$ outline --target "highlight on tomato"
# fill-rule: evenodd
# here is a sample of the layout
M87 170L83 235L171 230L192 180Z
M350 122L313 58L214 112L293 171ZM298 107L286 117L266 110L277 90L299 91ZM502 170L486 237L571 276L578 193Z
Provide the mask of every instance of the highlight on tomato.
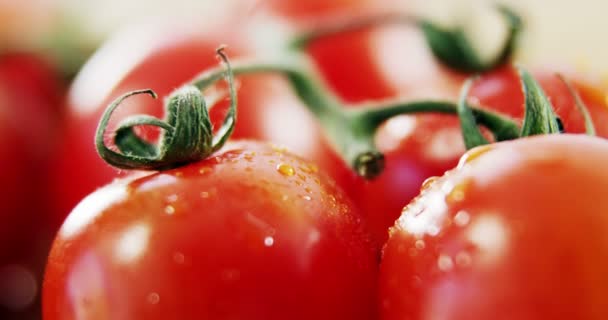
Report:
M576 101L578 111L584 119L586 134L562 134L564 128L559 117L538 83L520 67L519 72L525 98L525 113L521 128L521 139L490 144L477 126L474 114L467 105L468 92L474 80L468 80L463 88L458 108L465 144L470 150L462 157L457 167L440 177L430 178L424 183L418 196L404 208L401 216L390 230L390 236L383 250L380 274L379 299L382 319L482 319L494 317L524 319L604 319L608 314L608 309L602 300L608 290L603 270L608 263L608 253L604 250L608 220L604 214L608 206L601 196L608 185L608 173L599 169L608 159L608 144L605 139L595 137L595 122L573 86L562 75L561 80Z
M608 145L604 139L567 134L535 137L471 149L464 157L458 169L450 171L444 176L426 184L419 197L408 205L391 230L391 235L384 249L380 280L381 319L485 319L489 318L538 319L605 319L608 315L608 309L603 299L608 292L605 270L608 265L608 256L605 246L608 232L607 203L604 196L608 183L608 173L601 169L608 160Z
M112 144L107 143L106 135L112 113L123 103L137 95L157 95L152 89L126 93L114 101L103 115L96 133L96 148L102 158L114 166L125 169L160 170L160 172L120 179L94 192L77 205L60 230L51 251L44 281L43 314L45 319L156 319L179 318L318 319L371 319L376 315L377 249L356 209L335 183L319 172L315 165L275 146L257 142L235 142L222 147L234 128L237 97L229 68L231 106L220 127L214 133L203 94L190 84L175 91L167 98L164 120L142 115L123 119L116 126ZM140 125L151 125L163 129L158 145L146 141L133 130Z

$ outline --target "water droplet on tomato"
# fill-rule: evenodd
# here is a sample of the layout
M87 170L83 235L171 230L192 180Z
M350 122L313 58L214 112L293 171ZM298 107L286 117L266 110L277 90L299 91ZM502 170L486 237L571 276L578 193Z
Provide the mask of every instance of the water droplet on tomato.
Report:
M175 213L175 209L172 205L168 205L164 208L164 212L169 215L173 215Z
M277 166L277 171L281 174L285 176L291 176L295 175L295 170L291 165L283 163L282 163Z
M185 255L183 253L179 252L175 252L173 255L173 261L178 264L184 264L185 260Z
M199 169L199 173L203 175L210 173L213 169L209 167L202 167Z
M274 244L274 238L272 236L268 236L264 238L264 245L267 247L272 247Z
M465 252L466 251L462 251L457 254L455 259L456 263L457 266L462 267L469 267L472 263L472 258L469 253Z
M286 147L274 144L272 144L270 145L273 150L278 153L282 153L287 152L287 148Z
M437 236L439 234L440 230L441 229L437 226L435 225L431 225L427 227L426 232L431 236Z
M447 194L446 198L446 202L449 204L454 204L459 203L465 200L466 194L469 184L470 183L466 181L458 184L451 188L451 189Z
M493 149L492 145L482 145L469 150L463 155L461 157L458 163L457 168L458 169L462 169L465 165L469 164L476 159L477 159L484 154Z
M148 293L147 299L148 303L152 304L154 305L159 303L160 301L160 296L158 293L154 292L153 292L149 294Z
M470 214L467 212L463 210L461 210L457 212L458 213L454 216L453 220L456 225L460 227L463 227L467 225L470 221Z
M166 200L168 201L166 202L172 203L176 202L178 199L178 195L176 194L171 194L173 195L169 195Z
M432 186L439 178L440 177L433 176L428 178L422 183L420 190L421 192L426 190Z
M418 239L420 240L416 240L415 245L416 249L421 250L423 250L425 248L425 244L424 240Z
M318 171L319 170L317 165L313 164L309 164L308 167L312 173L317 173Z
M450 256L443 254L441 254L438 259L437 262L438 269L445 272L449 271L453 269L454 265L452 258Z
M310 196L306 195L302 195L301 198L307 201L313 200L312 199Z

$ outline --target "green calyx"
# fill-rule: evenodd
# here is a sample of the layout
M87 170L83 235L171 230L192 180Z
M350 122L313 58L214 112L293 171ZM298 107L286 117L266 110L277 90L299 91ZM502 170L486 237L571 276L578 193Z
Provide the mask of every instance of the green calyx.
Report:
M574 86L564 76L560 74L555 75L564 83L574 100L576 107L583 117L585 125L587 135L594 136L596 135L596 130L592 119L587 107L578 93L574 88Z
M500 8L512 29L503 51L497 59L488 63L481 63L461 32L442 30L427 22L398 14L330 25L298 36L277 61L265 59L236 62L231 66L220 49L218 53L224 60L227 68L217 68L203 72L189 83L171 94L165 105L166 118L162 120L146 115L139 115L127 118L120 123L114 133L112 149L106 145L104 139L110 118L115 109L126 99L135 94L147 94L156 97L152 90L133 91L122 96L112 103L103 116L97 131L96 146L99 154L108 163L118 168L131 169L164 170L202 159L219 149L227 140L234 128L236 116L236 97L232 77L246 74L277 73L283 75L289 82L294 92L319 121L329 141L355 173L366 179L373 179L383 172L386 157L376 149L374 138L377 128L389 118L400 114L433 113L448 113L466 117L469 124L463 131L479 131L475 124L484 125L498 141L513 139L519 136L520 127L508 118L465 102L468 89L463 91L460 103L445 101L402 101L382 102L345 109L345 103L325 86L303 49L311 42L321 37L389 23L408 23L422 26L432 50L441 61L459 70L487 70L504 63L512 53L516 36L520 32L520 19L508 9ZM228 78L232 103L222 126L214 136L205 99L201 92L223 78ZM134 128L142 125L156 126L162 130L159 142L155 144L148 142L136 134ZM485 142L479 133L478 141L467 141L467 147ZM455 56L446 56L445 52L452 52Z
M503 136L494 136L497 141L515 139L534 135L547 134L558 134L564 132L564 128L560 118L555 114L554 107L549 100L538 82L523 67L517 67L524 96L524 100L525 112L522 127L517 134L513 135L513 128L511 127L511 137ZM467 96L471 86L475 78L470 78L464 83L458 107L458 114L461 124L465 145L468 150L477 146L489 143L481 133L477 124L483 124L478 118L474 116L474 111L466 101ZM585 121L586 131L588 135L595 135L595 129L591 117L587 108L578 94L571 84L562 75L557 75L566 85ZM488 127L494 134L496 131Z
M266 62L234 63L232 69L235 75L270 73L277 73L283 75L289 81L294 92L316 118L324 130L325 135L338 153L356 174L366 179L372 179L378 176L384 168L385 160L384 155L376 148L374 140L375 132L379 126L391 117L402 114L437 113L458 114L458 107L456 103L448 101L396 101L377 103L349 108L345 108L345 104L328 89L324 85L317 75L311 72L310 62L302 54L292 53L291 58L275 63ZM517 138L520 130L516 123L508 118L479 107L471 106L471 110L477 122L487 127L494 135L497 140L507 140ZM217 68L203 72L191 82L201 91L221 78L222 70Z
M460 98L458 102L457 110L461 125L462 132L464 139L465 146L467 150L478 146L488 144L488 140L483 135L477 125L477 122L471 109L467 102L467 98L472 85L476 78L469 78L462 87Z
M417 25L424 34L427 44L436 58L445 65L457 71L469 73L483 72L497 68L510 60L516 48L517 41L523 29L523 22L521 17L511 9L505 6L497 5L496 9L503 17L508 29L508 34L498 54L489 61L483 61L472 45L462 27L451 29L443 28L432 21L402 14L387 14L346 21L332 21L316 27L312 30L298 35L290 43L289 47L298 50L303 50L311 43L317 40L335 35L374 27L378 27L393 24Z
M114 144L119 152L110 149L105 143L106 131L111 115L124 100L134 95L141 94L148 94L155 98L156 94L150 89L140 90L127 93L115 100L108 108L103 115L97 130L95 141L98 153L106 162L115 167L125 169L150 170L165 170L203 159L221 148L233 131L236 118L236 96L231 68L229 63L221 48L217 52L226 65L225 75L230 85L231 105L222 125L214 136L212 125L204 97L200 90L191 85L184 86L173 92L169 97L165 105L165 119L163 120L147 115L136 115L125 119L117 125L113 139ZM134 128L142 125L156 126L162 130L159 142L155 144L145 141L135 133Z
M420 21L419 24L424 34L430 48L437 59L449 67L456 70L469 73L474 72L482 72L490 70L502 65L510 59L516 47L516 43L523 27L522 19L513 11L505 6L497 6L497 9L504 19L508 27L508 35L498 55L490 61L483 61L476 52L471 43L468 39L462 28L448 29L444 29L437 25L428 21Z
M525 102L525 113L520 136L524 137L534 135L560 133L560 127L552 105L546 96L540 85L525 69L518 67L518 71L521 79Z

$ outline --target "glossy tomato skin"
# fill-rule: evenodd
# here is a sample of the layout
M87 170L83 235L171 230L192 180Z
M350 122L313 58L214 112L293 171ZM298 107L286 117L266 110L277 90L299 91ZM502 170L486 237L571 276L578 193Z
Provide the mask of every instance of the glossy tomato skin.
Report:
M14 319L36 319L36 314L39 309L36 300L49 247L55 230L48 228L46 210L49 200L46 190L48 165L47 161L55 139L55 131L63 92L58 70L45 56L36 52L16 51L0 52L0 145L2 149L0 153L0 202L2 206L0 217L3 222L0 226L0 318L9 320Z
M117 181L95 192L80 203L67 219L54 243L45 275L43 303L45 320L62 319L367 319L374 319L376 308L377 254L356 210L335 184L317 173L314 165L273 146L252 142L239 142L227 146L215 156L197 163L136 179Z
M376 135L377 146L386 156L386 167L382 175L370 182L344 174L336 178L339 184L345 183L352 197L367 219L371 229L381 244L388 238L388 229L399 216L403 207L418 194L420 186L425 179L431 176L439 176L456 165L460 157L465 151L458 120L452 115L425 114L413 116L399 116L389 120L379 130ZM508 66L483 75L476 83L471 92L470 101L513 118L520 123L524 113L524 101L520 81L514 68ZM541 84L563 122L567 133L581 133L585 132L583 119L565 85L551 72L541 70L532 72ZM571 79L587 106L594 120L598 136L608 137L608 126L604 125L608 119L608 109L601 90L589 81L573 75L565 75ZM444 96L455 101L459 90L443 90Z
M608 186L608 172L599 169L608 161L608 145L604 140L581 135L552 135L530 138L473 149L464 158L458 168L427 184L418 198L409 204L391 230L391 235L383 251L380 282L381 319L586 319L606 319L608 312L604 299L608 291L608 279L605 270L608 265L607 237L608 221L605 191Z
M84 66L74 81L68 95L65 120L63 126L62 137L53 163L54 203L55 226L59 226L65 217L84 196L118 176L124 173L107 165L99 158L92 142L98 122L107 105L119 96L131 90L151 88L161 97L156 101L147 96L135 96L126 101L111 122L115 123L130 114L143 113L163 117L163 98L175 89L203 70L217 66L218 62L215 56L215 50L222 42L230 45L229 54L239 55L243 50L232 36L215 33L198 33L189 28L164 26L152 32L148 29L135 28L124 31L108 41ZM154 136L154 131L146 130L147 135Z

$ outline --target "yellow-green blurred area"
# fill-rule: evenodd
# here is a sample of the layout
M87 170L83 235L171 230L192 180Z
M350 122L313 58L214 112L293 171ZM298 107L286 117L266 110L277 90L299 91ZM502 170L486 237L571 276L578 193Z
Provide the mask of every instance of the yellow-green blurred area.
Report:
M249 13L253 19L264 12L266 5L264 0L186 0L172 1L150 0L108 0L104 1L80 0L0 0L0 47L32 47L49 46L54 41L62 41L76 47L89 49L96 46L112 33L128 25L145 22L173 21L188 22L204 28L233 13ZM605 15L607 7L605 1L589 0L570 1L566 0L510 0L501 2L516 9L525 17L526 28L518 56L521 62L545 65L566 64L594 74L605 75L608 71L608 61L603 57L608 56L608 50L603 37L608 25ZM486 45L499 41L493 28L500 27L500 22L488 8L496 1L482 0L387 0L387 9L418 13L448 24L463 22L468 25L472 35L480 45ZM281 0L286 1L307 1L303 0Z

